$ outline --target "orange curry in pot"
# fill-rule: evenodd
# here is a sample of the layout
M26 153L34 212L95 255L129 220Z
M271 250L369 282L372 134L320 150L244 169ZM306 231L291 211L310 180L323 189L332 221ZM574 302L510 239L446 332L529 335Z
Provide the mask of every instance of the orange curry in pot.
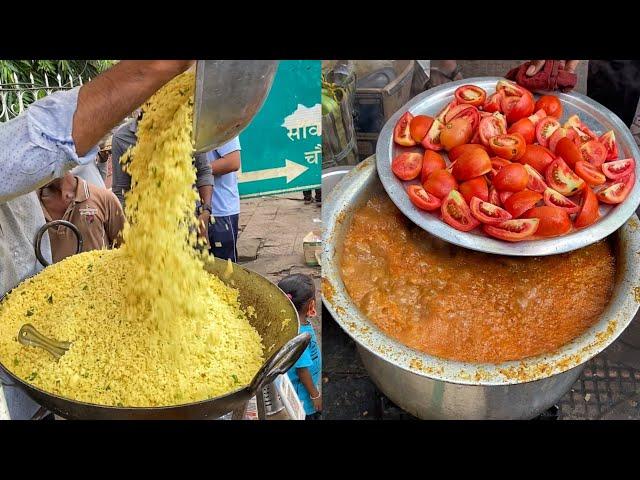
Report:
M597 321L610 299L614 285L615 258L609 244L605 240L567 254L534 258L497 256L459 248L439 240L417 227L400 212L387 197L377 197L370 200L356 211L344 241L341 269L342 277L348 293L362 312L388 335L411 347L431 355L458 361L497 363L524 358L553 351L577 337Z

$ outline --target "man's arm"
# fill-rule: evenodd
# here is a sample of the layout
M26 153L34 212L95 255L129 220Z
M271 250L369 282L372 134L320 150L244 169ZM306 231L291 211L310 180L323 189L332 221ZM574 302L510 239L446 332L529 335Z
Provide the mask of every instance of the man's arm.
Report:
M125 202L124 193L130 189L131 181L131 176L124 171L120 162L121 157L125 153L128 146L114 135L112 146L112 190L118 199L123 210L125 206Z
M210 216L211 202L214 185L214 178L206 154L196 154L195 162L197 179L196 184L199 192L201 205L209 207L209 210L203 209L198 216L199 228L199 234L208 244L208 228L210 220Z
M322 407L320 394L313 382L311 374L309 368L298 368L296 371L301 382L309 394L314 407L317 411L321 411Z
M226 155L211 162L211 170L214 175L222 175L230 173L236 171L240 169L241 161L240 152L241 151L237 150Z
M85 85L63 92L57 92L32 104L23 115L0 125L0 202L4 202L34 190L60 176L75 166L93 161L97 151L95 146L105 134L127 115L145 101L158 89L176 75L187 69L191 61L122 61Z

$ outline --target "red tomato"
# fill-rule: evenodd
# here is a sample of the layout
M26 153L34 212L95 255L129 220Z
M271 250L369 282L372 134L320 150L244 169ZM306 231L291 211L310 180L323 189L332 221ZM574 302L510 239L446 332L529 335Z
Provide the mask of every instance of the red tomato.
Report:
M605 146L600 142L596 140L590 140L581 145L579 149L584 159L594 166L599 168L604 162L607 156L607 151Z
M515 218L517 218L532 208L543 198L542 194L525 189L515 193L508 198L504 203L504 208Z
M444 159L441 155L436 152L430 150L426 150L424 154L422 162L421 177L421 183L425 183L429 174L436 170L445 169L446 167L446 163Z
M478 129L476 129L473 136L471 142L470 140L470 144L477 144L484 147L485 146L481 144L481 140L480 138Z
M496 91L501 93L504 96L514 96L519 97L523 95L526 90L515 82L505 79L499 79L496 86Z
M488 202L494 204L492 205L501 206L502 204L499 195L497 191L493 186L492 184L489 188L489 193Z
M546 169L553 161L555 157L548 149L537 145L527 145L524 154L518 161L521 163L529 165L539 172L544 173Z
M606 182L606 178L602 171L598 169L590 163L585 161L577 161L575 167L575 173L587 183L587 185L592 186L602 185Z
M549 140L552 135L560 126L560 124L556 118L552 117L545 117L538 122L536 126L535 132L538 143L542 146L547 147L549 143Z
M429 130L433 122L433 118L429 116L423 115L418 115L413 118L410 122L410 134L413 140L417 143L421 142L424 138Z
M549 206L552 206L564 209L568 214L572 214L578 212L580 208L578 205L558 192L548 187L544 192L544 203ZM591 190L587 188L586 190Z
M414 152L406 152L398 155L393 159L391 167L393 172L399 179L407 181L417 178L421 171L422 165L422 155Z
M396 124L394 128L394 142L399 145L404 146L413 146L417 144L411 136L410 129L410 123L414 116L409 112L405 112L400 118Z
M522 135L518 133L506 134L492 137L489 142L489 146L495 155L506 159L512 161L518 160L520 158L524 155L526 148L526 143Z
M446 124L445 128L440 132L440 142L443 147L447 151L455 147L466 144L470 141L473 134L470 121L466 118L455 118Z
M418 208L426 211L430 211L438 209L441 205L441 201L436 197L425 191L423 187L419 185L410 185L407 189L408 194L409 198L414 205Z
M467 203L471 203L472 198L476 197L483 201L488 201L488 187L486 179L482 176L480 176L464 182L459 185L459 190L462 195Z
M592 131L581 121L577 115L573 115L565 122L564 127L569 130L573 130L576 135L573 139L576 144L579 145L586 142L590 140L598 140L598 136Z
M516 100L514 100L515 97L504 97L501 101L501 108L505 115L508 124L511 124L522 118L530 116L534 111L534 99L532 94L528 91L523 89L523 94Z
M571 221L567 212L561 208L553 206L534 207L525 214L525 218L535 218L539 219L539 225L536 234L545 237L557 236L567 233L571 228Z
M493 184L497 190L502 191L517 192L525 189L528 183L528 173L522 165L518 163L513 163L503 167L498 172L493 180Z
M445 125L437 119L434 119L433 123L421 143L424 148L436 151L443 149L440 140L441 131L444 129Z
M555 131L549 139L548 149L555 154L556 150L557 144L559 140L565 137L569 138L572 142L576 136L575 132L571 129L567 129L562 126Z
M439 120L441 123L445 123L446 125L446 116L450 110L452 108L457 105L457 101L453 100L442 109L435 118Z
M477 197L473 197L470 203L471 213L477 220L485 224L490 224L495 225L512 218L511 214L505 210L497 206L485 201L483 201Z
M635 182L635 174L633 172L627 177L616 180L611 186L597 192L596 196L601 202L609 204L617 204L624 201L632 189Z
M538 219L511 219L497 225L484 225L483 230L489 235L502 240L514 242L520 241L526 239L535 233L538 227L539 223Z
M536 130L534 125L530 118L522 118L509 127L507 133L511 134L514 133L519 133L524 137L526 144L532 144L535 139L535 134Z
M442 203L441 210L443 219L446 223L460 231L469 231L477 227L480 223L472 215L468 205L460 193L455 190L451 190L443 201Z
M556 96L548 95L542 95L538 100L535 105L535 110L543 109L547 115L560 119L562 116L563 109L562 105L560 101Z
M610 179L615 180L625 177L635 171L635 162L633 158L626 159L608 162L603 164L601 168L605 176Z
M529 119L534 125L535 126L539 121L547 116L547 115L544 109L539 109L532 115L528 117Z
M469 104L478 107L484 104L486 97L486 92L481 88L474 85L465 85L460 87L455 90L455 98L459 104Z
M503 115L499 113L496 113L488 117L482 118L479 125L479 133L482 144L489 147L489 140L495 136L506 134L507 126L506 121Z
M446 170L434 170L428 177L426 181L423 185L426 191L434 195L440 199L444 198L453 189L457 189L458 185L452 174Z
M576 162L583 160L583 157L579 149L570 139L566 137L560 139L556 145L555 154L557 157L561 157L572 169L575 166Z
M576 193L584 187L585 187L585 182L570 169L562 158L558 157L546 169L545 176L548 186L566 196L570 196Z
M584 228L594 223L599 217L599 205L598 200L594 192L589 187L583 190L580 210L574 221L574 226L577 228Z
M485 174L491 171L491 161L488 154L484 151L480 149L475 149L461 155L454 163L452 169L453 176L460 181L465 181Z
M488 98L486 102L483 107L484 112L501 112L501 102L502 96L501 92L496 92Z
M501 191L497 193L500 201L500 203L503 207L505 203L514 193L509 191Z
M541 174L534 168L528 164L524 164L524 167L527 172L528 176L528 180L527 189L540 193L544 193L544 191L548 188Z
M455 119L462 118L468 119L471 125L472 131L476 129L479 123L480 119L480 115L478 109L472 105L466 104L462 104L453 106L445 115L445 123L448 123Z
M618 149L615 137L613 130L607 132L600 137L599 140L606 148L607 152L606 160L616 160L618 157Z
M465 144L452 148L448 153L449 159L453 162L464 153L471 150L476 149L481 149L488 153L488 149L484 146L479 144Z
M496 174L503 166L510 165L512 162L509 161L497 156L493 156L495 157L491 157L491 162L493 171L494 170L496 170Z

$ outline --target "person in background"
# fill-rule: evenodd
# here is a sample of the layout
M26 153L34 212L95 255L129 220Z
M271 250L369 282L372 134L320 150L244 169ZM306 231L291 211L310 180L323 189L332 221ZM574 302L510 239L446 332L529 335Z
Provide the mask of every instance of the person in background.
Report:
M153 60L145 61L123 60L85 84L66 91L56 92L31 104L28 109L17 117L5 123L0 123L0 260L0 296L15 287L23 280L41 271L43 267L36 259L34 248L36 233L46 223L36 190L77 166L87 164L95 159L98 142L117 124L175 76L184 72L193 64L194 60ZM2 386L0 396L4 396L10 417L14 419L30 419L41 407L18 388ZM42 244L43 257L50 262L51 252L47 235Z
M304 190L303 193L305 204L309 204L313 203L312 192L312 190ZM321 189L315 189L315 200L318 206L321 206Z
M99 249L107 249L118 245L125 218L121 205L115 195L107 189L98 187L87 182L78 176L69 172L61 178L56 179L38 190L38 195L47 222L60 219L68 221L77 227L83 238L83 252ZM77 239L73 232L67 227L61 225L49 228L49 233L53 262L57 262L77 252Z
M135 118L118 128L113 135L112 140L112 190L120 202L121 206L125 210L125 195L131 188L131 176L123 170L120 159L125 152L137 142L136 134L138 122L142 117L141 109ZM195 187L198 189L200 200L196 207L199 224L199 236L208 242L207 228L209 224L212 209L210 204L214 185L214 178L205 153L195 155L194 162L196 169L196 182Z
M111 160L111 138L109 137L105 142L101 142L99 148L98 155L96 160L96 164L101 177L106 184L108 173L108 166Z
M216 257L237 262L237 244L240 207L237 173L241 165L241 147L238 136L222 146L207 153L207 158L210 163L211 170L214 176L215 187L211 199L213 220L209 224L208 230L210 253Z
M300 333L307 332L311 335L311 341L294 366L287 372L298 397L303 404L307 420L316 420L320 419L322 408L322 398L319 389L320 375L322 370L321 359L321 354L318 347L315 331L308 318L316 316L315 286L313 280L310 276L302 274L294 274L284 278L278 283L278 287L289 297L297 310L300 323Z
M100 153L100 149L97 153L96 158L90 162L86 164L77 166L71 170L72 174L77 176L89 183L100 188L106 188L103 178L99 169L98 164Z

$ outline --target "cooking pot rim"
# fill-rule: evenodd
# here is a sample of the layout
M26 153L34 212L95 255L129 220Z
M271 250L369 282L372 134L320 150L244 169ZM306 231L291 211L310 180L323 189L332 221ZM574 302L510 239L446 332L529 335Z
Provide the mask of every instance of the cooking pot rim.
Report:
M634 317L640 305L640 226L640 222L635 214L615 233L618 246L616 284L611 300L599 320L580 336L553 352L524 359L496 364L462 362L439 358L411 348L388 336L360 312L346 292L339 270L339 256L335 245L350 223L350 215L364 197L368 198L374 189L384 192L375 168L375 157L370 157L346 175L331 191L323 206L323 221L324 227L322 272L323 301L334 319L358 345L380 358L402 369L418 375L453 383L471 385L510 385L540 380L567 371L584 363L606 348L622 333Z

